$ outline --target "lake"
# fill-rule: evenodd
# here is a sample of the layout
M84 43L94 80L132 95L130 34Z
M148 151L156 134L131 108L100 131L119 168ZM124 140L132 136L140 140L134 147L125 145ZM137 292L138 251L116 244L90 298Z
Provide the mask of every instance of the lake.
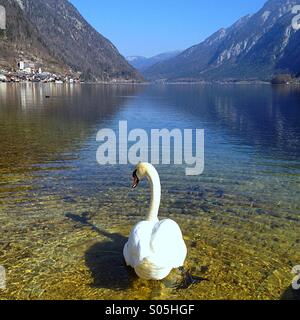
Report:
M14 84L2 83L0 87L0 264L6 268L6 290L0 290L0 299L286 299L299 298L299 293L291 289L293 278L292 268L300 263L300 200L299 191L300 163L300 87L257 85L96 85ZM205 129L205 170L200 176L185 176L185 165L157 165L162 185L162 197L160 216L175 219L181 227L189 250L186 266L194 274L208 280L183 289L176 288L181 277L175 269L168 278L160 282L141 280L124 264L122 250L132 226L145 217L150 196L147 183L143 181L137 190L130 189L133 165L100 166L95 159L99 142L95 141L98 130L105 128L117 129L120 120L127 120L129 129L142 128L148 132L152 129Z

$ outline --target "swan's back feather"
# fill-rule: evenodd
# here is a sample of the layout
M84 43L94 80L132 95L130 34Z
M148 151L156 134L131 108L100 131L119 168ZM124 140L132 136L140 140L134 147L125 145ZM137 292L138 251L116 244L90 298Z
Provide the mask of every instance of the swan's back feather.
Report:
M143 261L143 259L151 254L150 247L150 241L152 233L153 227L156 224L146 221L142 221L137 224L133 229L130 236L128 241L124 249L124 255L127 265L134 267Z
M158 222L154 221L144 221L137 224L133 229L127 243L124 248L124 255L127 265L133 267L138 275L142 278L147 279L161 279L167 276L172 269L182 266L186 257L187 251L182 235L181 231L177 223L169 219Z
M165 219L156 224L153 229L151 240L151 249L156 254L152 257L156 260L156 263L163 263L163 265L169 264L171 268L177 268L183 265L184 261L186 257L187 250L183 239L182 233L177 223L169 219Z

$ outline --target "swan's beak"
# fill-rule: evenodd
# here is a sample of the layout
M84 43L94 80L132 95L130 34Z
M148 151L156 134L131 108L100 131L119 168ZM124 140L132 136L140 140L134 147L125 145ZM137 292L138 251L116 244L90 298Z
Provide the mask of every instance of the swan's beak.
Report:
M134 189L138 186L139 182L139 178L137 176L137 171L136 169L133 173L132 178L133 176L133 181L132 188Z

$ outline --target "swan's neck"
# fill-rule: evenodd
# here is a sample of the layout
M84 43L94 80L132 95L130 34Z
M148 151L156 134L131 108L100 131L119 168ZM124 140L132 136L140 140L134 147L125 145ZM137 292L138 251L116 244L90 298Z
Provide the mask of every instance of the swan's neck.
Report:
M160 205L161 195L161 187L160 180L159 176L157 172L154 168L150 168L147 173L146 175L150 184L151 192L151 199L149 211L147 216L147 220L150 221L158 221L158 214Z

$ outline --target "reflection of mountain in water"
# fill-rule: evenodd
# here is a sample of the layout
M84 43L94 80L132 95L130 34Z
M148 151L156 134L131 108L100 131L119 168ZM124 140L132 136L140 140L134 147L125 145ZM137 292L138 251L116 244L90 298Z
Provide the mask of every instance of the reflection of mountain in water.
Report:
M13 170L18 165L25 169L27 165L46 163L56 159L59 153L72 151L80 148L82 143L91 133L95 125L113 116L126 101L126 97L134 94L138 88L134 86L92 86L69 85L71 86L24 84L16 85L3 83L0 87L0 115L1 121L0 132L1 136L0 145L1 152L0 163Z
M295 157L300 154L300 133L299 129L300 109L300 88L286 87L273 88L269 86L188 86L182 85L179 90L178 86L167 86L159 88L159 94L167 97L177 109L184 110L185 113L189 114L192 121L200 121L205 123L205 129L213 131L223 131L230 134L234 143L247 145L256 147L265 153L275 148L277 155L289 156L291 158Z

